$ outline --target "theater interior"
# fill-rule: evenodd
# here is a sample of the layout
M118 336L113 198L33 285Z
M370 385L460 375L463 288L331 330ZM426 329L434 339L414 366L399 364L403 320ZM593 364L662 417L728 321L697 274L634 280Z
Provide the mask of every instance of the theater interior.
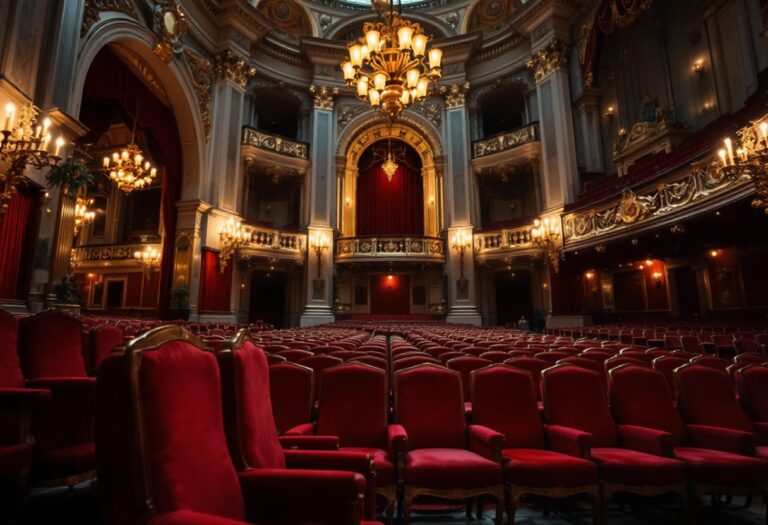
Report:
M83 525L704 524L758 525L768 519L768 0L0 0L0 525Z

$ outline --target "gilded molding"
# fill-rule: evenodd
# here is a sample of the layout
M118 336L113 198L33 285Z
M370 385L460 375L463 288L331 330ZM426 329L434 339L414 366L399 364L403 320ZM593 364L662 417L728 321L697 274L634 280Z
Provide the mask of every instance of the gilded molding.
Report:
M359 104L344 104L340 107L340 111L337 119L339 128L340 130L347 126L352 120L361 114L369 110L370 106Z
M658 219L683 210L720 195L732 188L745 186L749 178L731 181L723 175L715 164L694 165L681 176L650 187L637 193L625 188L620 197L602 208L570 213L563 216L564 245L569 246L591 238L595 238Z
M312 84L309 90L314 98L314 109L333 110L334 102L334 97L340 93L339 89L335 87L332 88L328 86L317 86Z
M110 11L123 13L131 16L135 18L137 17L135 6L131 0L85 0L83 19L81 29L81 37L85 36L91 28L100 18L100 13Z
M553 38L547 45L536 53L527 61L526 65L533 73L536 84L542 82L553 73L566 66L568 62L568 46L558 38Z
M369 238L341 238L336 243L336 257L337 261L374 258L416 258L441 261L445 261L445 248L443 239L424 237L387 237Z
M308 159L308 153L309 147L307 143L300 142L291 140L248 127L244 127L243 132L242 145L250 145L258 148L301 159Z
M188 23L184 14L177 0L173 0L167 3L160 3L156 4L153 10L153 30L158 37L158 41L152 52L167 64L174 54L180 54L184 48L182 39L188 30Z
M535 124L530 124L513 131L501 134L485 139L478 140L472 143L472 158L478 158L515 148L518 146L539 140L538 126Z
M184 51L184 58L192 78L192 84L203 124L206 140L209 138L211 127L210 102L212 97L211 93L213 81L213 66L211 62L192 49L186 48Z
M463 107L466 105L466 99L470 89L470 83L466 81L463 85L453 84L450 86L443 86L440 88L440 92L445 98L447 109L455 109Z
M430 121L435 127L439 129L441 125L443 111L442 106L436 103L424 103L420 104L415 104L408 109Z
M214 72L217 80L229 80L238 85L241 89L245 89L249 80L253 78L256 73L256 69L248 65L246 59L240 56L231 50L227 49L217 55L214 64Z

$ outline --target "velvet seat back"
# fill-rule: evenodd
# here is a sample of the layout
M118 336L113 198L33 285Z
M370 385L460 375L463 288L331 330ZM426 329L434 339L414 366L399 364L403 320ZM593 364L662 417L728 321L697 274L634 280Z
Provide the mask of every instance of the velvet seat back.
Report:
M534 388L538 399L541 400L541 372L545 369L551 366L549 362L533 357L516 357L506 361L503 363L515 369L526 370L530 373L534 383Z
M542 372L542 389L546 415L550 424L575 428L593 434L593 447L617 447L617 432L608 406L604 388L597 373L583 368L566 365L559 365Z
M17 345L18 341L17 336L18 331L17 322L13 315L4 310L0 309L0 388L22 388L25 386L18 355Z
M684 446L688 444L688 438L685 424L674 404L674 398L663 375L659 372L644 367L631 365L625 365L610 371L612 399L612 407L619 423L647 427L668 432L674 436L674 446Z
M225 425L231 454L238 468L285 468L285 458L279 441L272 408L270 389L269 367L264 352L250 341L246 339L241 346L229 352L223 352L218 355L222 379L222 390L225 414Z
M107 325L101 325L91 329L88 334L88 367L92 370L98 369L101 363L114 348L124 344L124 336L121 330L115 326Z
M409 442L409 449L434 448L466 448L467 442L465 417L460 373L436 365L426 364L397 372L394 377L396 421L405 427Z
M752 424L738 402L733 385L726 372L707 367L689 364L675 370L675 378L677 382L679 405L688 423L724 427L749 432L753 431Z
M748 411L753 421L764 422L768 422L768 367L759 365L746 367L740 370L736 373L736 377L741 399Z
M87 376L82 350L82 326L80 321L71 316L61 312L53 311L44 312L21 319L19 323L19 344L22 370L28 379L75 377L83 377Z
M462 391L465 403L472 400L471 395L470 375L472 371L491 365L492 361L478 357L468 356L454 358L448 361L445 366L449 369L460 372L462 383Z
M323 380L323 371L334 366L341 364L343 360L339 358L323 354L319 354L300 360L298 363L313 369L314 385L314 390L313 394L315 399L317 399Z
M528 448L535 449L544 448L545 443L543 426L539 414L533 380L529 372L522 370L510 368L504 365L495 365L472 372L470 384L472 391L472 418L474 423L486 426L504 434L506 437L505 448Z
M288 362L269 366L269 383L274 419L278 433L282 434L296 426L310 421L313 398L313 372L310 368L293 363Z
M319 408L315 432L320 435L330 435L339 436L341 447L367 447L387 449L388 390L386 374L383 370L362 364L350 363L325 370L319 400Z

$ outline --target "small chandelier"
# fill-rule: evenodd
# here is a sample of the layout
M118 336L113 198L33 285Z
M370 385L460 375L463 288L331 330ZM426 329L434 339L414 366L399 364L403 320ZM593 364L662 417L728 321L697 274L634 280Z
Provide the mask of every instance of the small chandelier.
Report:
M84 226L93 222L95 218L95 211L89 210L89 206L93 204L93 199L86 199L78 197L75 204L74 217L75 224L74 225L74 232L76 237L83 226Z
M745 176L750 178L755 186L757 195L752 202L752 207L761 208L768 214L768 114L757 121L752 122L737 132L737 139L736 143L730 138L724 139L724 148L717 151L721 164L720 171L727 180L735 181Z
M423 32L420 25L402 18L394 11L394 0L387 1L379 0L373 4L381 20L374 22L365 22L363 27L364 37L350 43L348 47L349 59L341 64L341 69L348 86L355 87L358 97L369 102L374 109L380 109L393 120L405 109L416 102L422 102L427 96L430 86L434 86L441 75L442 50L434 46L427 51L429 39Z
M550 217L542 220L536 219L531 230L531 242L536 246L543 249L556 274L559 272L559 264L562 257L562 248L558 242L560 235L560 229L556 218Z
M14 194L19 186L24 180L24 171L29 166L40 169L56 166L60 160L64 141L62 137L57 138L53 149L51 145L50 119L45 118L41 125L36 125L36 111L31 105L20 108L18 120L16 116L17 107L11 103L5 106L5 117L3 126L0 130L0 162L9 164L6 171L0 173L0 215L6 211Z
M142 266L145 278L148 280L155 265L159 263L160 259L160 252L152 247L148 246L142 251L134 251L134 259L138 261Z
M117 183L119 189L130 194L133 190L148 187L152 182L156 176L157 172L156 168L152 167L149 161L145 161L142 153L139 147L133 141L120 152L114 152L111 157L104 157L103 162L103 168L109 174L109 178Z
M391 147L391 141L388 141L388 148L386 156L384 161L381 166L383 170L387 177L388 182L391 182L394 175L399 167L397 163L394 158Z
M220 244L219 265L221 273L225 271L228 261L237 249L247 243L250 238L250 230L245 229L240 222L236 222L230 218L225 225L220 228L219 232Z

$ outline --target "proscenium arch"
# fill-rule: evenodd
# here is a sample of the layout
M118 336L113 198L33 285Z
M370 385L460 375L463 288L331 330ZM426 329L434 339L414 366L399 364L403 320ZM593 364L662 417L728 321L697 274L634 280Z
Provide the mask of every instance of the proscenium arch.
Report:
M421 173L424 191L424 235L438 237L442 227L442 208L443 196L442 169L443 155L439 140L436 134L425 129L424 125L418 126L407 120L399 119L392 124L382 117L370 124L370 114L365 114L362 120L358 119L357 126L352 125L340 138L337 150L337 163L338 175L337 184L339 228L343 237L354 237L356 233L356 189L359 172L358 163L363 152L375 143L390 138L399 140L411 146L418 154L422 163Z
M205 198L202 174L206 165L206 141L201 117L196 102L192 97L195 92L186 67L182 65L179 58L174 58L167 64L158 58L152 51L156 38L154 34L134 20L121 16L101 21L93 26L87 35L81 40L67 111L71 115L79 115L85 81L93 59L102 48L111 44L123 46L137 55L154 73L168 96L176 120L182 151L182 186L181 201Z

